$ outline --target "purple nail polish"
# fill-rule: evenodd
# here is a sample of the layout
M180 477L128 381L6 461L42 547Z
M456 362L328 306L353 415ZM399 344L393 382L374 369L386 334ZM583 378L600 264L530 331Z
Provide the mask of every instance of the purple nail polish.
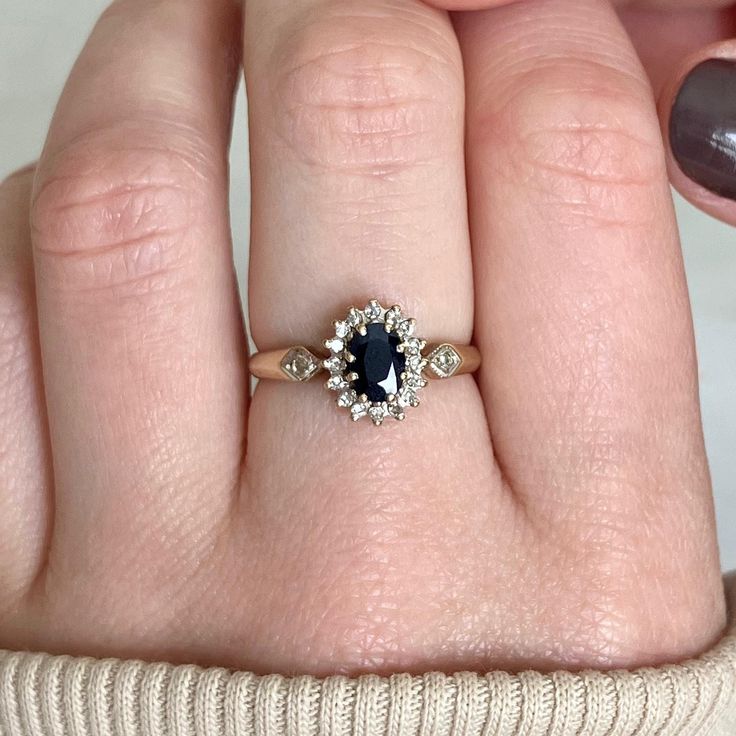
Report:
M693 68L685 78L677 95L671 113L669 127L670 145L674 156L683 172L694 181L720 196L736 200L736 62L724 59L710 59Z

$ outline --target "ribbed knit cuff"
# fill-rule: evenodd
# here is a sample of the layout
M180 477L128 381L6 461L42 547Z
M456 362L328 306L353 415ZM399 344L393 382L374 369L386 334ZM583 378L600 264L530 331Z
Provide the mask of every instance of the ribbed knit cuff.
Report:
M0 651L0 736L324 736L501 736L543 734L547 736L619 736L653 734L732 736L736 733L736 578L728 582L731 616L730 631L714 649L700 657L678 665L627 671L540 674L528 671L514 676L505 672L377 676L327 678L263 676L219 669Z

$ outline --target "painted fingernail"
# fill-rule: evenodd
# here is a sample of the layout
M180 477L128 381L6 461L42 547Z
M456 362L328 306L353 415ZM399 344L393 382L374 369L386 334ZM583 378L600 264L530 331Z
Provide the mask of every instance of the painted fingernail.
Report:
M675 100L671 113L669 129L670 145L674 156L683 172L694 181L720 196L736 200L736 62L724 59L710 59L693 68L685 78Z

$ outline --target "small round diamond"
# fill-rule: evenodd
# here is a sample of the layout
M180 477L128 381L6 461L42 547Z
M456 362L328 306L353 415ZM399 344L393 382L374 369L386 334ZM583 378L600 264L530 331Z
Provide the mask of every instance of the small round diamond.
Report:
M346 388L348 384L342 376L338 374L330 377L327 382L327 388L331 390L338 390L344 388Z
M347 337L350 331L350 327L346 321L336 321L334 324L336 336L339 338L343 338Z
M406 365L410 367L414 372L420 373L426 365L427 361L418 352L416 353L411 353L406 359Z
M350 408L352 420L356 421L362 417L367 415L370 405L368 402L359 402L353 404Z
M425 341L419 338L415 337L410 337L405 339L403 345L407 352L419 352L424 349L426 345Z
M417 388L421 388L425 386L427 382L426 379L422 378L420 374L412 372L407 374L404 380L404 385L413 389Z
M380 425L386 415L386 408L382 405L372 405L368 411L368 413L375 425Z
M338 406L345 408L350 406L356 402L357 398L357 392L352 389L348 389L341 391L337 399Z
M410 320L405 320L399 323L396 329L397 334L402 338L406 338L413 334L415 327L415 323L413 319L408 319Z
M366 319L371 321L376 320L381 316L382 309L379 303L375 300L371 300L364 310L365 315Z
M346 322L352 327L354 327L363 322L364 322L365 318L362 312L354 307L351 307L348 312Z
M398 420L402 420L406 417L402 406L397 402L392 402L388 404L388 413L396 419Z
M402 407L411 406L417 406L419 402L418 397L414 389L407 385L403 387L398 396L398 402Z
M401 313L401 309L398 305L394 305L385 312L384 318L387 331L393 329L402 317Z
M339 357L339 355L334 355L329 358L323 361L323 367L331 372L339 372L344 370L346 366L346 362Z
M339 338L332 338L325 341L325 347L334 353L339 353L343 351L345 346L344 341Z

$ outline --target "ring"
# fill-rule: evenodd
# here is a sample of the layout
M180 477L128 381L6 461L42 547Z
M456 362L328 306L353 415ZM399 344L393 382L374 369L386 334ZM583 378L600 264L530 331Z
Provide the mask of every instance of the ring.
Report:
M306 382L324 370L330 373L325 387L337 393L336 404L348 410L354 422L367 415L377 427L389 416L399 421L405 419L405 408L419 405L419 392L427 383L428 378L444 379L476 371L480 365L481 357L477 348L467 345L459 346L446 342L428 346L427 341L415 335L415 320L405 316L398 304L386 309L374 298L362 310L351 306L344 318L333 322L334 333L323 342L330 355L325 357L302 345L257 353L250 357L249 372L257 378Z

